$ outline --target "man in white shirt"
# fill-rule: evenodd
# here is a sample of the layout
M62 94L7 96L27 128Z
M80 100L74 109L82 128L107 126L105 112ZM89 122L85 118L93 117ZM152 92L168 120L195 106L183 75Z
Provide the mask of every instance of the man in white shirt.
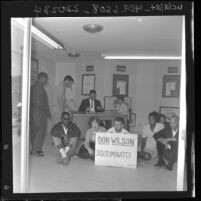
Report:
M129 132L125 129L124 128L125 123L124 122L123 118L119 117L116 117L114 120L114 126L107 131L109 133L116 133L125 134L129 134Z
M117 103L116 110L121 113L126 114L129 116L129 110L128 106L124 101L124 97L122 96L118 96L117 99Z
M159 159L155 166L160 167L164 166L167 168L165 169L171 170L173 169L173 165L176 161L177 160L178 144L179 125L179 117L175 115L171 117L170 122L170 127L168 127L160 131L153 136L156 141L157 145L157 148ZM164 160L168 161L167 166Z
M149 119L149 124L144 127L142 131L142 137L141 150L139 153L139 157L140 157L146 160L153 159L157 156L157 153L156 142L153 137L154 134L159 131L163 129L164 129L164 125L160 123L157 122L159 116L157 112L151 112L148 117Z
M74 84L74 80L70 75L66 75L64 78L64 80L57 85L56 86L54 90L53 97L53 109L52 107L53 124L59 123L58 122L60 121L60 117L62 113L62 112L67 111L71 113L72 111L73 113L73 108L68 105L66 101L66 89L69 88L71 89L73 84Z

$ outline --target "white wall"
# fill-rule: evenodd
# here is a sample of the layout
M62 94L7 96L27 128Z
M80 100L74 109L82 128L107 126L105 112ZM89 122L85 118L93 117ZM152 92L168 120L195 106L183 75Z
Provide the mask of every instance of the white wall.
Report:
M138 63L137 66L137 73L135 85L136 85L136 92L134 96L135 96L136 106L135 110L136 114L136 124L138 125L140 122L143 126L144 125L147 123L147 114L152 111L153 111L154 107L154 103L155 99L154 94L154 70L155 64L153 63Z

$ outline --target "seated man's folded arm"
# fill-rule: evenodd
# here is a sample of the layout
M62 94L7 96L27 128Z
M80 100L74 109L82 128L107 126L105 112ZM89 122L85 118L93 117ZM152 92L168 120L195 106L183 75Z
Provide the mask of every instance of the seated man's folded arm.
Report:
M162 138L166 138L167 135L166 130L167 129L163 129L157 132L153 135L153 138L157 141Z
M62 136L57 127L57 125L55 125L51 130L51 132L50 132L53 137L53 141L55 146L59 149L63 146L61 139Z
M176 142L177 140L177 139L173 137L174 138L167 138L166 140L167 142L172 141Z
M59 149L63 147L63 145L61 139L62 138L54 137L53 135L53 141L55 146Z

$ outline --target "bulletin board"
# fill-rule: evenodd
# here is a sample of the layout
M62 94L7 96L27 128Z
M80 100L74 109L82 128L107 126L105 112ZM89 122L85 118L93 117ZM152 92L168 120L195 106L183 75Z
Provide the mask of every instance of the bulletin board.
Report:
M179 97L180 89L180 76L178 75L164 75L163 78L163 84L162 93L162 97Z
M94 90L95 88L95 74L83 74L82 77L82 95L89 95L90 90Z
M113 96L117 96L119 95L124 96L128 96L128 87L129 79L129 75L114 74L113 77Z

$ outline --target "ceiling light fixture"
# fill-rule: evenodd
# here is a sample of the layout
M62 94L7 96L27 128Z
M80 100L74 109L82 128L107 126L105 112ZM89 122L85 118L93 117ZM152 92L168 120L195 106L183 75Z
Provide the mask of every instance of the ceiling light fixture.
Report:
M68 56L73 57L76 58L74 57L79 57L81 55L78 53L72 52L67 54L69 55Z
M142 60L181 60L181 57L177 56L107 56L101 55L105 58L103 59L126 59L130 60L128 59L139 60L137 59Z
M36 27L32 25L31 28L31 32L32 32L34 37L36 38L45 45L52 49L64 49L63 45L61 44L60 44L52 39L37 28ZM20 24L21 28L25 27L24 26L24 19L22 18L12 18L11 23L13 23L13 24L18 26L18 28Z
M88 32L91 33L97 33L103 30L103 26L98 24L87 24L83 26L83 29Z

